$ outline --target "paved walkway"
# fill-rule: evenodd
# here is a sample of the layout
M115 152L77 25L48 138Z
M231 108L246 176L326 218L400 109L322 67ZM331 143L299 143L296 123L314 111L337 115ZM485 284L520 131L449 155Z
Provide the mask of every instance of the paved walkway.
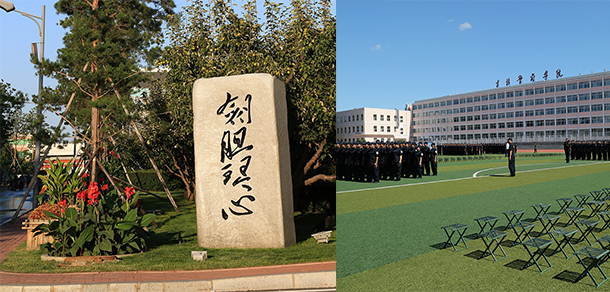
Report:
M187 271L155 271L109 272L63 273L51 274L47 273L33 274L15 273L0 271L0 290L5 291L182 291L257 291L308 289L326 289L336 287L336 262L316 262L311 263L245 268ZM8 223L0 227L0 261L4 260L9 253L25 240L26 232L20 228L26 216L21 216L15 224Z

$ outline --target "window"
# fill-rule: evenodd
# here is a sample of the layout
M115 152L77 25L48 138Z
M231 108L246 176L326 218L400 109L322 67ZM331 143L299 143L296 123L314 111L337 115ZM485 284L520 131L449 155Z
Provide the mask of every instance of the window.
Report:
M464 104L466 101L466 99L464 98L460 98L459 102L460 104Z
M505 123L498 123L498 128L501 129L505 128Z
M453 105L458 105L459 103L459 99L454 99L453 101Z
M553 86L546 86L545 89L545 93L551 93L555 91L555 87Z
M553 104L555 99L553 98L555 97L547 97L549 98L545 98L545 104Z
M577 83L571 83L567 84L567 90L573 90L577 89Z
M579 119L579 123L582 124L590 124L590 118L588 117L582 117L580 118Z
M567 90L566 89L566 85L564 84L558 84L560 85L556 85L556 91L558 92Z
M514 116L514 112L507 112L506 114L506 118L513 118Z
M440 103L439 102L435 102L434 105L434 107L439 107Z
M577 99L577 95L568 95L567 97L567 101L570 102L577 101L578 97Z
M537 120L535 121L536 125L537 126L544 126L544 120Z
M489 123L489 128L492 129L496 129L496 124L495 123L491 123L490 125Z
M454 117L453 120L454 124L455 123L459 122L459 117Z
M567 120L567 124L570 125L574 125L578 124L578 118L570 118L568 119Z
M578 107L576 106L570 106L572 107L567 107L567 112L570 113L577 113L578 111Z
M523 101L515 101L515 107L522 107L523 105Z
M461 125L460 128L461 131L465 131L466 129L466 125Z
M489 105L482 105L481 108L481 110L485 111L489 109L488 106Z
M591 100L600 99L602 99L603 95L602 96L602 92L593 92L595 93L591 93Z
M514 96L516 97L523 96L523 92L522 90L518 90L514 92Z
M542 109L538 109L536 110L535 111L535 115L537 116L544 115L544 110Z
M387 121L390 121L390 115L387 115Z
M473 125L467 125L467 130L473 130Z
M545 123L546 126L554 126L555 124L555 120L546 120Z
M591 111L602 111L603 109L603 105L601 104L594 104L596 105L591 105Z
M524 124L524 122L522 121L517 121L519 122L515 122L515 127L518 128L522 128Z
M383 121L384 121L384 115L380 115L380 120Z
M464 113L466 110L467 109L463 107L461 108L460 109L460 113Z
M556 125L566 125L566 119L557 119L556 121Z
M496 108L496 104L490 104L489 107L490 110L495 110Z
M537 98L539 99L535 99L535 105L540 105L544 104L544 99L542 98Z
M474 102L480 102L481 98L480 96L475 96L474 98Z
M384 128L382 125L380 128L381 132L384 132Z
M497 99L504 99L505 97L505 93L498 93L497 95Z
M442 107L446 106L446 102L445 101L441 101L440 104L441 108Z
M526 127L533 127L534 125L534 121L526 121Z
M474 129L476 130L480 130L481 129L481 125L480 124L476 124L475 126L474 124Z
M351 116L348 116L348 122L351 122Z
M566 102L566 97L564 96L559 96L557 97L556 98L556 103L565 102Z
M578 84L578 88L582 89L587 88L589 88L590 84L589 81L582 81L584 82L579 82Z
M481 107L482 106L474 106L474 111L480 111Z
M506 108L513 108L514 106L514 102L507 102L506 104Z
M525 89L525 94L526 96L531 95L533 95L533 91L534 93L533 89Z
M497 106L498 109L504 109L505 107L505 103L498 103Z
M597 116L599 117L592 117L591 120L592 123L603 123L603 117L601 116Z
M473 116L467 116L467 121L473 121Z
M484 114L485 115L481 115L481 119L484 120L488 120L489 116L488 118L488 115ZM609 105L610 107L610 104Z
M400 123L403 123L403 116L400 116Z
M481 118L481 116L479 115L475 115L474 118L475 121L479 121Z
M534 104L534 100L526 100L525 102L525 106L533 106Z
M497 115L498 119L502 119L505 118L505 113L498 113Z
M459 126L454 126L453 129L455 131L459 131Z
M511 92L506 92L506 98L512 98L514 96L514 92L510 91Z
M535 88L535 94L543 94L544 92L544 88L542 87L538 88Z
M458 108L454 108L453 110L453 114L458 114L459 113L459 109Z
M496 100L496 94L490 94L489 96L489 100Z
M586 94L579 94L579 100L583 101L584 100L589 100L590 98L589 93L584 93Z
M545 110L545 114L548 115L554 115L555 111L555 109L553 108L549 108Z
M487 101L488 100L488 96L487 95L483 95L482 97L481 95L481 101Z
M579 112L589 112L590 110L590 109L589 105L584 105L579 107Z
M496 119L496 114L490 114L489 117L490 120L492 120Z
M527 110L525 111L525 115L526 117L530 116L534 116L534 111L532 110Z
M599 80L595 80L591 81L591 87L598 87L602 86L602 81L601 79Z
M609 84L610 86L610 79L608 78L606 79L604 79L604 85L608 86Z
M562 108L556 108L556 114L565 114L566 112L566 108L560 107Z
M467 112L473 112L473 107L467 107Z
M473 97L468 97L467 99L467 103L472 103L473 101Z
M487 124L483 124L481 125L482 129L488 129L489 127L489 125Z
M516 111L515 113L515 117L522 117L524 116L523 111Z
M387 126L387 132L390 132L390 126Z

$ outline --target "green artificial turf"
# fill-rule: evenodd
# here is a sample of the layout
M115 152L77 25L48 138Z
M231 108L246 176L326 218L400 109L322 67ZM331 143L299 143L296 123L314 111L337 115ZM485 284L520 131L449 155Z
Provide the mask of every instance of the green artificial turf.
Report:
M181 212L177 213L166 199L160 199L144 194L141 198L145 210L161 210L165 213L157 216L155 220L157 226L149 225L150 235L147 241L148 251L144 253L124 258L119 262L115 262L79 267L60 268L57 262L40 261L40 251L24 251L25 242L14 251L10 253L6 259L0 263L0 270L12 272L35 273L83 272L90 271L136 271L169 270L195 270L229 268L275 265L310 262L335 261L336 231L332 233L329 244L319 244L310 236L314 227L325 219L328 214L304 214L295 216L295 223L297 239L297 244L287 248L216 249L199 247L197 244L195 203L182 199L180 195L175 195L174 198ZM206 250L209 258L203 262L191 260L191 251Z
M492 280L481 282L478 278L495 279L493 272L487 273L482 268L481 275L471 275L472 279L463 277L468 269L478 271L476 266L462 269L457 261L457 272L448 274L445 267L454 265L453 261L446 263L435 260L435 254L446 252L441 249L446 236L440 227L455 223L471 225L466 234L471 240L479 229L474 219L483 216L495 216L500 218L497 226L506 225L507 221L502 212L517 209L526 211L524 219L531 220L535 214L531 205L538 203L552 204L551 212L559 210L555 199L610 187L610 164L593 162L562 163L556 158L535 158L518 160L516 177L512 178L502 175L471 178L474 173L483 169L506 166L506 164L496 166L488 161L472 162L460 162L462 167L448 163L454 170L439 169L439 176L426 179L444 181L444 174L450 172L461 172L464 179L373 190L349 191L337 194L338 215L337 222L339 229L337 251L337 267L338 287L340 291L389 291L422 290L426 291L451 290L511 290L511 280L503 279L498 283ZM462 285L430 285L430 282L442 283L454 281ZM525 284L538 283L538 278L531 278ZM359 183L361 189L370 188L371 184ZM556 289L563 290L573 287L557 285ZM464 265L477 265L482 261L471 261ZM498 169L496 173L506 173L508 169ZM518 256L523 261L528 257ZM555 169L536 170L551 167ZM492 169L487 174L495 174ZM511 238L515 235L510 230ZM422 263L416 260L423 258ZM405 278L397 281L397 277Z

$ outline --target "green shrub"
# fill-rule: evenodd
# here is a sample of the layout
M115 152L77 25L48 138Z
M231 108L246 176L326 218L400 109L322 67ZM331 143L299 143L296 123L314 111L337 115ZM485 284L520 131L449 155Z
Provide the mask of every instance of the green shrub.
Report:
M137 171L132 171L128 172L130 177L133 184L145 190L152 191L163 191L163 187L156 174L154 170L139 170ZM180 178L170 174L163 172L161 172L164 180L166 183L170 191L180 190L184 190L184 185Z

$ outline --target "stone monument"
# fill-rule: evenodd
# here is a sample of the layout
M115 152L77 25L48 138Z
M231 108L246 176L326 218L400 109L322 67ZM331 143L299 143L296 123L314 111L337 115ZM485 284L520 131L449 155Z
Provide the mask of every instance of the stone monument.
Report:
M195 81L193 89L194 134L196 185L196 201L198 240L199 246L213 248L259 248L286 247L296 243L295 233L289 146L287 124L287 110L284 83L270 74L248 74L243 75L202 79Z

